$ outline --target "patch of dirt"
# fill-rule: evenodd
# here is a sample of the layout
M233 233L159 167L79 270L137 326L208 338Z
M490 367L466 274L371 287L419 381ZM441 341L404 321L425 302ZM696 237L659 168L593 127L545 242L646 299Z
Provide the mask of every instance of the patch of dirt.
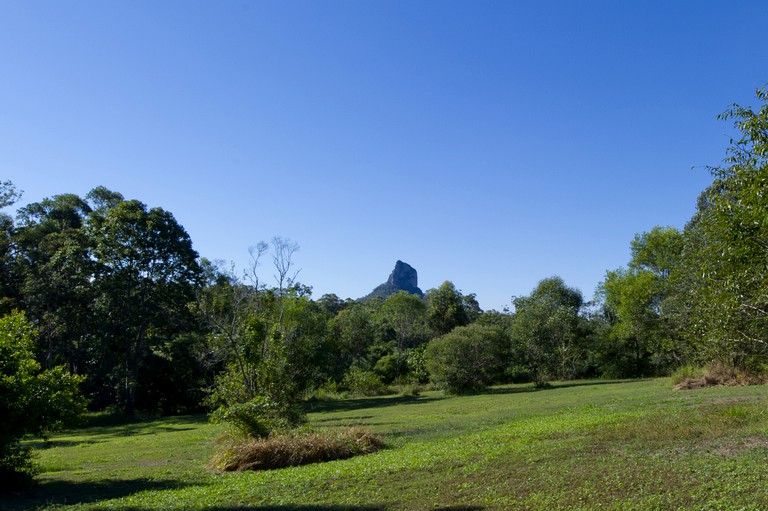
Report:
M734 440L730 440L723 443L714 448L713 452L720 457L733 457L753 449L768 448L768 438L754 437L755 436Z

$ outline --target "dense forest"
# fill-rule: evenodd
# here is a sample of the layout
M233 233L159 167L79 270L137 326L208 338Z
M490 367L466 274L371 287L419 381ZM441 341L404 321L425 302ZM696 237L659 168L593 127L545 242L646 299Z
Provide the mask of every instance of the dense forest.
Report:
M204 409L259 436L300 421L302 400L332 395L385 393L395 386L433 385L451 392L472 392L496 383L529 381L544 386L548 380L588 377L633 378L668 374L680 366L716 364L741 374L765 373L768 349L768 90L758 90L759 110L734 105L720 118L734 122L738 132L720 166L710 168L712 183L699 197L695 214L682 230L660 226L634 236L627 267L609 270L591 302L557 276L544 278L528 296L514 297L509 311L481 311L473 294L465 294L448 281L421 297L403 292L382 299L344 300L332 294L313 298L311 286L297 281L293 257L299 245L280 236L251 248L251 266L244 271L214 263L197 254L187 233L170 212L126 197L100 186L84 196L59 194L0 216L0 299L3 408L34 420L27 404L13 402L25 382L36 381L37 389L62 398L58 415L46 410L36 429L54 428L69 408L87 406L93 410L171 414ZM0 206L8 210L21 198L15 183L1 183ZM67 392L77 386L81 399ZM261 273L274 274L275 279L263 280Z

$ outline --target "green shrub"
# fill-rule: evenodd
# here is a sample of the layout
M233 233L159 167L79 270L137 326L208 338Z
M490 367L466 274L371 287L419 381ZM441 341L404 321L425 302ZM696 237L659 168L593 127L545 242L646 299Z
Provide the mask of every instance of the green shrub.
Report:
M404 352L396 352L385 355L378 360L374 367L374 372L379 375L382 381L386 383L390 383L404 376L408 372L407 356Z
M375 396L392 394L392 390L387 387L382 381L377 373L370 371L365 371L356 367L352 367L345 375L342 384L352 395L367 396Z
M671 375L672 382L676 385L681 383L689 379L693 379L703 377L707 370L704 367L696 365L686 364L676 369Z
M425 356L426 344L407 351L407 364L409 381L416 384L427 384L429 381L429 372L426 367Z
M497 327L473 324L463 327L457 327L451 332L430 342L425 353L427 367L435 384L449 393L459 394L480 391L500 378L503 372L505 348L508 344L508 337Z
M9 442L3 441L0 447L0 490L11 490L30 486L34 477L39 473L39 469L32 462L29 448L21 446L18 442Z
M406 397L417 397L421 395L421 393L427 390L428 385L415 384L411 383L407 383L403 384L396 384L391 386L393 393Z
M323 386L316 390L312 398L313 399L321 401L333 401L342 400L348 398L348 392L342 389L336 381L329 379Z
M506 377L510 383L529 383L533 381L533 376L529 368L523 365L519 364L515 364L506 370Z
M85 400L78 393L78 385L83 381L83 377L70 374L60 367L44 370L33 357L36 332L23 314L17 312L0 318L0 410L2 414L0 418L0 488L16 488L30 481L36 472L29 456L29 450L22 447L19 441L26 435L33 435L45 438L49 434L74 423L85 410Z
M246 402L234 404L226 407L222 406L211 414L211 421L221 423L228 423L235 427L242 435L258 438L264 438L278 432L284 432L296 426L302 422L304 416L303 412L298 405L290 405L280 404L270 400L263 396L258 396Z

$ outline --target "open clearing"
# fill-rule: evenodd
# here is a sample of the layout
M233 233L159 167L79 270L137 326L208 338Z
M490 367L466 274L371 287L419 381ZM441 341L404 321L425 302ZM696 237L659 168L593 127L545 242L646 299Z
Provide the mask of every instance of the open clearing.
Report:
M627 510L768 510L768 390L765 386L674 391L667 379L636 381L594 381L561 383L543 391L517 385L494 388L480 395L455 397L429 392L417 397L387 397L313 403L309 424L318 429L353 425L366 427L383 436L388 448L375 454L335 462L263 472L218 474L205 469L223 427L209 424L204 416L175 417L122 425L98 425L53 436L48 446L35 441L36 457L43 470L35 490L2 498L1 509L116 509L126 511L157 509L233 509L301 511L467 510L583 510L604 509Z

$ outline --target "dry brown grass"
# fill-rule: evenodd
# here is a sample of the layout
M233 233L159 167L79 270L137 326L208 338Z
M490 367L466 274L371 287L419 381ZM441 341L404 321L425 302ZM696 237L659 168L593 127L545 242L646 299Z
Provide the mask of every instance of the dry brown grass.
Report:
M363 428L350 428L323 434L315 433L276 435L265 439L246 439L227 436L220 440L220 448L210 465L213 470L222 471L265 470L350 458L354 456L371 453L383 448L384 444L380 437Z
M755 374L748 371L742 370L726 364L716 362L709 365L703 373L699 375L684 378L677 382L673 389L678 390L687 390L723 386L734 386L759 385L768 383L768 375L762 374Z

